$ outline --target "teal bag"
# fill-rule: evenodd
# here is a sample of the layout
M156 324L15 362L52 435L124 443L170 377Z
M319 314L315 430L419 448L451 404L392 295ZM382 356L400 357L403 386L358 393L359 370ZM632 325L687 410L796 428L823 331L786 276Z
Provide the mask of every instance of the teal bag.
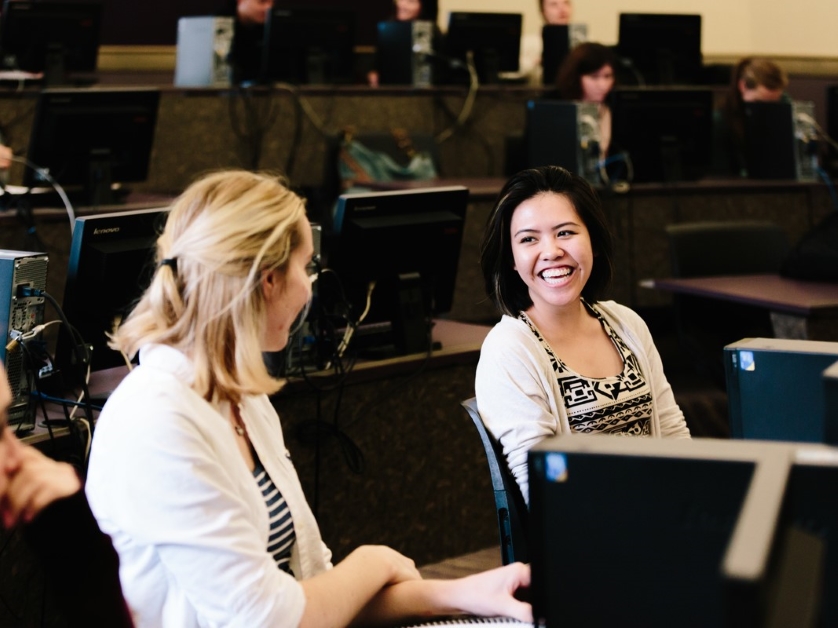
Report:
M402 131L394 130L393 134L399 149L410 159L406 165L399 164L394 157L385 152L373 149L353 138L351 134L346 134L341 144L338 161L338 170L343 190L361 186L366 183L377 182L427 180L438 178L438 172L430 153L415 151L407 134Z

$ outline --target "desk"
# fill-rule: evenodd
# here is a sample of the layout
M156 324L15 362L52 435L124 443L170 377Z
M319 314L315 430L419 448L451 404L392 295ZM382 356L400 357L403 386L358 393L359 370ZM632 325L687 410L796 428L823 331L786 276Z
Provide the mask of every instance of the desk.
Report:
M838 284L831 284L796 280L770 274L672 279L657 279L641 282L642 287L729 301L770 309L772 322L776 338L785 338L838 341Z

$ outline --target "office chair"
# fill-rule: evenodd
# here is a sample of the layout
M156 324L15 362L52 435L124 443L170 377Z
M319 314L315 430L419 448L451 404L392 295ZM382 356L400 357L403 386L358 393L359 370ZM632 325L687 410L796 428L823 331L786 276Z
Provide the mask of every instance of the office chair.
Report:
M788 235L774 223L758 221L718 222L708 221L670 225L665 227L670 246L672 276L678 278L743 274L777 273L790 249ZM686 295L674 295L673 299L676 330L680 344L698 371L708 376L718 388L725 390L723 346L746 337L774 337L769 312L762 308Z
M519 487L508 467L501 446L487 430L478 411L476 400L474 397L461 402L476 427L485 451L489 467L497 512L502 560L504 566L513 562L528 562L528 541L527 537L528 510Z

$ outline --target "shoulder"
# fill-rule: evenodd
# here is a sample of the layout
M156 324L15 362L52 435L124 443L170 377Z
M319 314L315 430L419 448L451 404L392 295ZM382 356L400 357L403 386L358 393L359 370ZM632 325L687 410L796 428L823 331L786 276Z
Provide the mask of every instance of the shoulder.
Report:
M595 303L595 307L603 314L612 326L616 326L622 329L627 329L635 333L648 333L648 328L646 323L639 314L630 308L613 301L600 301Z
M504 314L501 319L488 333L483 343L481 351L486 350L491 351L497 349L507 350L511 346L516 346L522 342L526 342L534 339L534 336L528 326L521 319L512 317Z

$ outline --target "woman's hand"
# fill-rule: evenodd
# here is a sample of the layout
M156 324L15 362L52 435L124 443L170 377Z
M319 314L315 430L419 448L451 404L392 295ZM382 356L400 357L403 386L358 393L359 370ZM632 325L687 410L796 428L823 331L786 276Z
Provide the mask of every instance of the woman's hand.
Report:
M12 150L8 146L0 145L0 169L7 169L10 167L13 154Z
M529 624L533 621L531 605L513 597L519 589L530 587L530 567L520 562L508 565L463 578L450 583L452 590L451 605L465 613L482 616L499 616L510 617Z
M7 427L3 437L5 458L2 462L5 479L5 488L0 496L0 513L4 527L8 528L21 521L28 523L44 508L55 500L70 496L80 490L81 482L72 466L50 459L35 448L22 445Z

